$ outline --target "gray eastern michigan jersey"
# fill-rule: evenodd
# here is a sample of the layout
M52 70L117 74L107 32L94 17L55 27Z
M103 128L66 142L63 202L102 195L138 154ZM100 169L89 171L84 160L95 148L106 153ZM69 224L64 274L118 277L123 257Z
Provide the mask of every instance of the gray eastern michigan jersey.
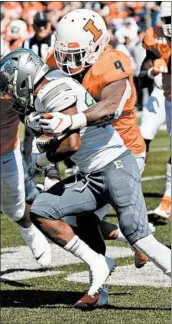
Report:
M121 155L121 154L127 150L121 137L111 124L104 126L93 126L85 127L80 130L81 142L82 143L80 149L71 158L82 172L88 173L99 170ZM63 113L62 109L64 109L72 105L76 105L78 113L83 112L89 108L90 109L96 103L92 96L85 89L82 85L75 80L62 74L58 69L47 74L46 78L49 82L41 88L37 95L35 102L35 110L41 112L47 112L60 111Z

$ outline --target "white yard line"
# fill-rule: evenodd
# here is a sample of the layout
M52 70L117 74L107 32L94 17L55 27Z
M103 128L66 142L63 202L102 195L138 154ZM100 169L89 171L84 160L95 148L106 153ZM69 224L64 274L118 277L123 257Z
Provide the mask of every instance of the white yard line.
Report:
M152 262L148 262L142 269L136 269L134 265L134 264L122 266L118 266L114 272L108 279L106 282L106 284L121 286L139 286L166 287L170 287L171 285L171 280L165 275L164 275L162 271L155 266ZM71 281L77 282L88 283L88 273L86 272L77 272L79 273L74 273L67 276L66 280Z
M150 176L144 177L140 180L142 180L142 182L154 180L164 179L167 177L164 175L160 176Z
M53 259L52 264L50 269L42 270L37 265L32 256L31 252L27 246L22 246L7 248L2 249L3 253L1 257L1 262L2 280L22 280L40 277L44 277L52 275L59 275L63 271L56 270L51 268L63 265L75 264L83 261L75 257L69 253L60 248L54 244L51 244L53 255ZM169 278L163 274L163 272L156 267L150 262L147 263L144 268L140 269L136 269L132 263L132 265L118 266L115 271L108 280L106 284L125 286L145 286L166 287L170 287L171 282ZM107 255L116 258L123 258L134 255L132 251L126 244L126 247L108 246L107 249ZM66 276L66 281L72 281L84 283L88 283L88 272L75 272L71 274Z

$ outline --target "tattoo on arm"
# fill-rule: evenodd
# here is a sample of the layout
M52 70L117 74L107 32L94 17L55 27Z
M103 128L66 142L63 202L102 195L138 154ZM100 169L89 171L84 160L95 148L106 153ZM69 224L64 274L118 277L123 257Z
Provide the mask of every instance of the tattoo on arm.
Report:
M102 122L103 124L110 123L110 122L114 117L115 112L117 109L119 105L126 88L126 78L123 79L118 81L113 82L109 84L102 90L101 95L100 101L93 106L92 105L91 109L87 109L84 113L86 115L87 121L87 126L92 125L99 124Z

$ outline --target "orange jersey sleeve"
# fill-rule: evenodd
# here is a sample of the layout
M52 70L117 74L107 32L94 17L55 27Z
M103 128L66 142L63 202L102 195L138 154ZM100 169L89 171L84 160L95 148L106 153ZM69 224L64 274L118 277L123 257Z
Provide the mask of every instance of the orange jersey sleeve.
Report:
M162 27L160 26L155 26L150 28L145 32L145 34L143 40L143 46L145 49L150 51L154 53L154 55L158 58L164 59L166 62L167 64L171 53L171 45L169 41L163 33Z
M124 107L123 111L121 115L118 119L114 121L113 125L123 139L126 146L135 154L139 154L145 151L145 143L140 132L137 122L135 105L136 99L135 87L134 86L130 59L124 54L122 52L113 50L109 45L101 56L96 63L89 68L83 80L82 84L95 99L100 100L101 90L108 84L120 80L124 78L128 78L132 92L131 90L131 96L127 101Z

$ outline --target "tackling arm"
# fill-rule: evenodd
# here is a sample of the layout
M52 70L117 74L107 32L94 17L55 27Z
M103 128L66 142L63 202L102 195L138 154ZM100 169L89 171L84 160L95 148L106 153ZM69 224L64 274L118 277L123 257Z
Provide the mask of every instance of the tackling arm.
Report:
M87 126L109 122L113 119L119 117L124 107L126 102L129 98L131 94L131 88L128 80L129 79L125 78L118 81L113 82L104 87L101 93L100 101L93 106L89 109L88 109L83 112L73 116L71 116L71 124L70 129L75 129Z
M40 119L41 125L43 130L47 131L50 129L51 133L58 135L65 133L70 130L80 129L86 126L99 125L109 123L113 119L119 117L125 105L131 94L131 88L129 82L127 78L124 78L120 80L110 83L106 86L102 90L99 102L94 105L90 108L84 111L77 114L71 115L64 115L63 113L57 112L53 113L53 119L48 124L48 120L46 119L47 126L43 126L44 121Z
M99 124L99 123L108 121L119 117L124 107L126 102L130 96L131 94L131 89L128 81L126 78L121 80L113 82L109 84L102 90L101 95L100 101L96 104L90 109L84 111L87 121L87 125Z

